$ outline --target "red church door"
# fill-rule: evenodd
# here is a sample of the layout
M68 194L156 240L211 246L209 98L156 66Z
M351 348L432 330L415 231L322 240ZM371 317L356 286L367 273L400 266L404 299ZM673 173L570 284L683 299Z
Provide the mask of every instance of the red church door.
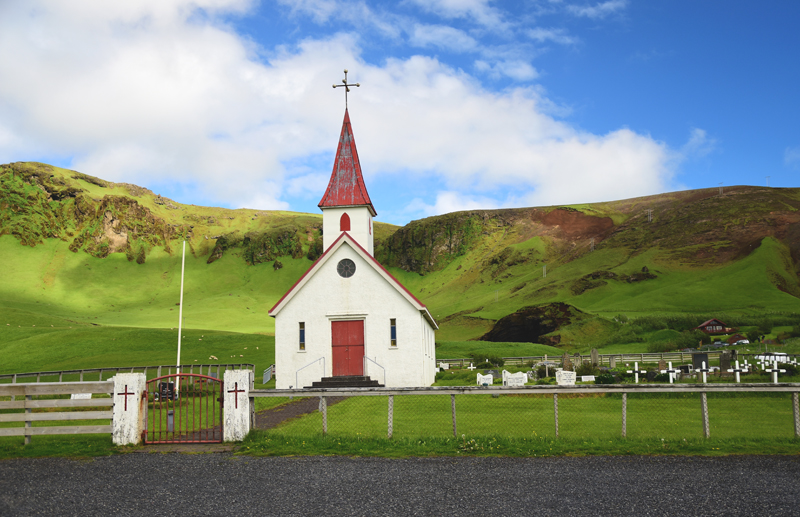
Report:
M363 375L364 339L364 320L354 321L332 321L332 347L333 365L332 370L333 376Z

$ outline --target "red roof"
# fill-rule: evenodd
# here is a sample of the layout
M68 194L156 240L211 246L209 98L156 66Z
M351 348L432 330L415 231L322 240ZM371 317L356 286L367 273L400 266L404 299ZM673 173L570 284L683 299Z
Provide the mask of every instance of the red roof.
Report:
M367 206L373 217L377 215L372 204L363 179L348 112L346 109L336 156L330 181L326 191L318 207Z

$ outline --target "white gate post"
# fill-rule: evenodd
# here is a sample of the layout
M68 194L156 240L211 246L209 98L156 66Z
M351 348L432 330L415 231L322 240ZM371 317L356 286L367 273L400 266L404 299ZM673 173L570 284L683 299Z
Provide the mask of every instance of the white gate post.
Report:
M250 387L253 382L253 371L249 370L225 370L223 379L224 399L223 410L224 414L223 441L241 441L246 437L250 430L251 413L250 408Z
M143 373L121 373L114 376L114 391L112 395L114 403L112 414L112 437L114 445L123 445L140 444L142 440L142 432L144 428L144 419L146 403L142 396L145 390L146 378Z

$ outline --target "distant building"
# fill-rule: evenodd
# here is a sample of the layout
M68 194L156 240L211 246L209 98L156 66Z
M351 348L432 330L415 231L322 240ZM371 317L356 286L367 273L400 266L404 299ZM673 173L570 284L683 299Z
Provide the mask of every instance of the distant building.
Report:
M735 329L729 327L723 322L717 319L710 319L696 327L695 326L695 330L699 330L705 333L710 334L721 334L729 332Z
M727 342L732 345L742 340L747 340L747 337L739 333L736 333L727 339Z

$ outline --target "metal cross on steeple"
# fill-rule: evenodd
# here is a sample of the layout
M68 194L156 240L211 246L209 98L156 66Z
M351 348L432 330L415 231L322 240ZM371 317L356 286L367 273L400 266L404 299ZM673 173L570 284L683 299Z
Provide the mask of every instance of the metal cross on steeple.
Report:
M348 106L347 97L347 93L349 93L351 86L360 87L360 83L350 84L347 83L347 75L348 71L346 68L344 71L344 78L342 81L343 84L333 84L333 88L341 87L345 87L345 92L346 110Z

